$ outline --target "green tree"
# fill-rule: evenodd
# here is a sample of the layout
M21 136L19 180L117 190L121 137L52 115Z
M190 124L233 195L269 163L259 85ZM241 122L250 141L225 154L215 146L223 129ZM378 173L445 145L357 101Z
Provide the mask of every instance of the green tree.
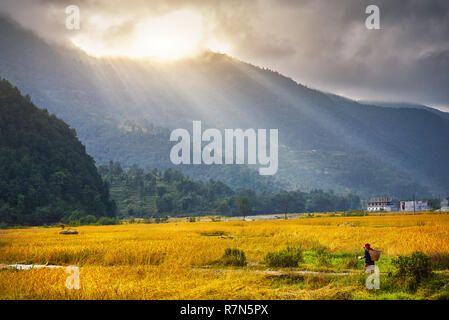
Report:
M167 213L173 211L174 205L174 199L173 195L169 194L164 194L163 196L158 198L157 203L157 205L159 212L163 213Z
M244 196L237 197L236 204L238 212L242 215L244 220L245 220L246 216L250 214L252 210L251 209L249 205L249 201L248 197Z

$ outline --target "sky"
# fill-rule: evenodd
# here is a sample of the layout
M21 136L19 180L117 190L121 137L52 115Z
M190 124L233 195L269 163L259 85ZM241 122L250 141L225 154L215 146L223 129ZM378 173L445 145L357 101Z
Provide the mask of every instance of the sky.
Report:
M93 55L123 55L135 58L146 56L155 56L177 59L198 53L205 49L225 53L241 60L277 71L304 85L359 100L399 101L421 103L449 111L449 0L231 0L34 0L1 0L0 12L8 15L25 27L32 30L49 42L68 43L74 44ZM76 5L80 8L81 30L67 30L65 23L67 17L65 10L68 5ZM367 5L376 4L380 10L380 30L368 30L365 25Z

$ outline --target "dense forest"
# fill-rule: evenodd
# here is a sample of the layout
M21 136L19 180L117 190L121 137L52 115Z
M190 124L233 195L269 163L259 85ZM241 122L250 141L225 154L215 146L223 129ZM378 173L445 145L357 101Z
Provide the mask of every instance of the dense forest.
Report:
M113 217L116 213L115 203L110 200L108 188L98 173L93 160L86 152L85 148L77 138L74 130L61 120L46 111L35 107L28 96L22 96L18 89L14 87L6 80L0 80L0 223L8 225L37 225L62 221L76 220L86 215Z
M185 175L179 170L168 169L161 171L155 169L149 172L135 165L124 171L119 162L111 162L107 165L99 166L99 171L104 180L110 185L111 197L116 201L120 218L139 217L144 218L166 216L231 215L240 215L241 212L238 207L238 199L246 198L251 214L259 214L284 213L344 211L360 209L360 199L355 195L350 194L345 196L336 195L332 192L324 192L320 190L315 190L307 193L299 191L258 192L250 189L241 189L235 191L223 183L211 179L206 182L194 180Z

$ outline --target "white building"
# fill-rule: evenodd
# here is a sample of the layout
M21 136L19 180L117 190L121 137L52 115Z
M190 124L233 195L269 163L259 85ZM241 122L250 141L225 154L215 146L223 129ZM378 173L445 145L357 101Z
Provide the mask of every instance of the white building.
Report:
M371 198L367 205L367 211L371 212L382 211L393 211L394 207L391 198L387 197L375 197Z
M449 212L449 200L444 200L442 201L441 202L441 209L438 211L445 212Z
M428 211L428 205L427 201L401 201L400 203L399 210L403 212L423 211Z

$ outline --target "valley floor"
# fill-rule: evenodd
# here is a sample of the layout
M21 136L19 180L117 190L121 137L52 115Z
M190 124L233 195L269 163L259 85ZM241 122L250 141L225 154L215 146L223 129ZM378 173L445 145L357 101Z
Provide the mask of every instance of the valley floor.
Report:
M90 226L78 227L79 235L60 235L58 228L37 228L0 230L0 263L5 265L0 271L0 299L445 299L449 298L449 214L418 214L354 217L331 217L327 216L303 217L286 220L209 222L152 224L129 224L113 226ZM396 271L392 260L399 255L408 255L416 251L425 252L439 263L431 278L412 290L401 285L392 275ZM380 270L380 290L368 290L365 285L364 263L356 258L363 254L362 245L368 242L373 248L383 251L378 265ZM265 257L267 253L282 250L289 246L302 248L303 260L294 268L268 267ZM69 290L66 286L67 274L65 268L39 268L27 270L17 270L5 266L16 263L67 266L74 265L80 267L80 290ZM219 262L226 248L237 248L245 252L248 265L240 267L225 266Z

